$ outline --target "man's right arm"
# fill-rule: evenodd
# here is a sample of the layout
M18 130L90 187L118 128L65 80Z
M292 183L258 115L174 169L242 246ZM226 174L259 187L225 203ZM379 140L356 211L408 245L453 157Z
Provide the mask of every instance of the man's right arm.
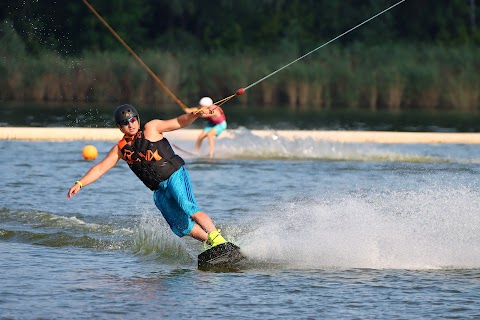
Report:
M118 162L121 157L121 153L117 145L112 147L112 148L105 158L91 168L82 178L77 181L81 183L76 182L69 190L67 197L70 198L78 192L80 188L85 186L97 180L98 179L109 170Z

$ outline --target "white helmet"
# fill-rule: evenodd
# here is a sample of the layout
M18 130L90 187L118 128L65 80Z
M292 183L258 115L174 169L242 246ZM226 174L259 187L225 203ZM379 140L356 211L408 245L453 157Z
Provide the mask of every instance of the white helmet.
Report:
M213 100L209 97L204 97L200 99L199 104L199 105L203 107L207 107L213 105Z

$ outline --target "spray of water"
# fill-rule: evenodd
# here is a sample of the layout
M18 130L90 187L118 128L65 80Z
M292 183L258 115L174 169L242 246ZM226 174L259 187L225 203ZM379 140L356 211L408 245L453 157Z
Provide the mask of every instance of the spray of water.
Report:
M216 145L216 158L223 158L246 159L309 159L363 161L395 161L418 162L448 162L454 160L432 155L425 153L425 147L414 148L410 147L409 151L399 151L394 145L376 144L359 144L351 143L349 144L320 140L308 137L304 138L295 137L291 138L286 138L279 135L273 129L267 136L259 136L246 129L243 129L231 134L231 137L220 139Z
M429 187L416 191L400 191L371 194L343 195L338 198L296 200L281 204L268 214L262 213L266 218L263 222L253 224L253 229L246 233L240 240L242 248L251 259L261 264L277 264L285 268L324 268L427 269L450 268L480 268L480 195L478 191L471 188Z
M143 213L140 218L140 220L134 233L133 241L134 251L141 256L148 256L160 259L165 263L191 262L194 258L192 254L188 252L186 243L174 235L166 223L161 215L156 215L149 213Z

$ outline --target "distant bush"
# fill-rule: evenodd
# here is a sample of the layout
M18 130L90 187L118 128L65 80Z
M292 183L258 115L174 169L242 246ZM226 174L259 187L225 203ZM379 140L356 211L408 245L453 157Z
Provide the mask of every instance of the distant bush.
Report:
M385 110L395 112L406 110L440 111L444 110L467 111L477 111L480 100L480 49L475 47L447 48L439 46L430 46L393 44L380 46L369 46L357 44L349 47L330 46L293 64L253 86L234 103L241 105L254 105L266 108L285 106L292 110L303 109L332 109ZM5 58L0 60L1 97L5 100L26 101L83 101L109 103L122 101L141 102L147 104L175 104L174 98L164 90L128 52L86 52L79 58L67 58L56 54L44 52L36 56L27 57L17 36L5 27L0 39L17 50L18 54L0 48ZM188 51L175 53L151 50L140 53L140 57L172 93L188 105L194 105L201 96L209 95L216 101L231 95L239 88L252 84L296 59L301 53L273 50L267 55L255 51L233 54L222 52L203 54Z

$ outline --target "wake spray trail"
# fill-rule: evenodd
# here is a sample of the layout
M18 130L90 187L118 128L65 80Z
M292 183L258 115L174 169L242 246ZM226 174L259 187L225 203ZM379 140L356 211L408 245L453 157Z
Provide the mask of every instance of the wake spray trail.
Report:
M189 253L185 243L173 234L168 226L161 216L154 214L145 212L142 215L133 235L133 249L135 253L141 256L152 256L160 259L165 263L177 263L180 261L187 263L193 261L193 254Z
M255 242L240 243L245 253L254 262L279 265L279 268L299 268L303 269L336 268L411 269L427 269L456 268L465 269L480 268L480 193L472 188L456 187L431 186L415 191L401 191L385 193L345 195L323 200L312 199L308 201L287 203L282 204L266 217L265 222L256 224L256 229L245 235L245 239L255 239ZM277 218L280 211L282 219Z

